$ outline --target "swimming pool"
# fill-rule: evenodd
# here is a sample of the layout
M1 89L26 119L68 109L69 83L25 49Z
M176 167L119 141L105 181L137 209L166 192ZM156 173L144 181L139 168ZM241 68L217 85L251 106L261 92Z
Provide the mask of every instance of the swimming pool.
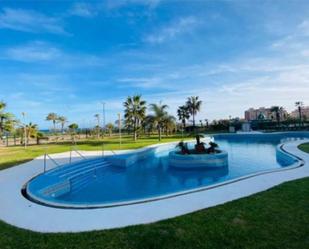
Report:
M62 166L39 175L28 182L26 186L27 195L30 199L43 204L60 207L85 208L114 206L154 200L206 189L219 184L224 184L230 181L238 180L242 177L251 176L255 174L285 169L297 165L298 160L294 157L283 152L276 146L283 142L293 139L309 138L309 132L293 132L291 133L254 134L220 134L214 135L215 142L219 144L220 148L228 152L228 163L226 167L210 169L198 169L186 170L170 167L168 163L168 152L175 150L175 144L160 145L117 156L110 156L100 157Z

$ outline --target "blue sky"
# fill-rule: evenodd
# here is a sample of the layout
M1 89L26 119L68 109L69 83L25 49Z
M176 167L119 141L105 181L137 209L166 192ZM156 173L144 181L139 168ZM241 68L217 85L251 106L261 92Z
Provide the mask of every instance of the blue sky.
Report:
M70 122L77 122L82 126L93 125L95 121L93 114L102 112L101 101L106 102L107 122L116 120L118 112L123 110L122 103L128 95L142 94L149 103L162 101L170 106L170 112L174 114L177 107L185 102L186 97L197 94L203 101L203 107L198 119L211 119L228 118L229 115L242 117L245 109L252 107L279 105L285 106L289 111L294 109L294 101L301 100L309 105L309 2L305 0L286 1L282 0L266 1L221 1L117 0L74 2L76 1L0 1L0 99L7 102L9 110L21 119L21 112L27 112L27 120L39 124L41 128L47 128L51 125L43 119L51 111L68 117Z

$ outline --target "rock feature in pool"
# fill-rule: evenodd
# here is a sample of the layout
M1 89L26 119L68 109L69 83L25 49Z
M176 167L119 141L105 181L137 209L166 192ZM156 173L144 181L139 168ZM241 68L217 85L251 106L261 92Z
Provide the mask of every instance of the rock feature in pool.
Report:
M189 150L187 144L181 141L176 147L181 149L178 151L171 151L169 154L169 165L176 168L188 169L195 168L213 168L226 167L228 164L228 156L227 152L222 150L216 149L219 146L215 143L210 141L208 149L205 147L205 143L200 142L201 135L196 135L196 144L194 149Z

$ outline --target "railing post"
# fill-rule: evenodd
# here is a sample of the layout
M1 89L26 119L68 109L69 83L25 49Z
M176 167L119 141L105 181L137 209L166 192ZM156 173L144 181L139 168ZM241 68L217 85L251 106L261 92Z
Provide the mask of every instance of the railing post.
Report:
M104 141L102 144L102 157L104 157Z
M71 165L72 158L71 160L72 154L72 146L70 150L70 155L69 162Z
M46 152L44 155L44 174L46 171Z

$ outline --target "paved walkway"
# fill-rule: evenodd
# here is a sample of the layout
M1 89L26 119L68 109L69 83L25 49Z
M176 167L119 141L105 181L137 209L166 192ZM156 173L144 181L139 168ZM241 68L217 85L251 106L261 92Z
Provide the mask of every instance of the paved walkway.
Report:
M309 154L302 152L296 148L300 143L309 142L309 140L303 140L284 144L283 149L303 159L305 163L304 166L289 170L285 170L256 176L237 181L215 188L162 200L139 204L109 208L97 209L60 209L43 206L29 201L21 195L21 188L29 179L42 172L43 158L39 157L32 161L15 167L0 171L0 219L10 224L18 227L40 232L75 232L115 228L131 225L149 223L185 214L231 201L263 191L284 182L309 176ZM58 161L67 162L69 153L60 153L52 156ZM83 152L83 154L90 156L100 155L100 152ZM52 167L50 161L48 167Z

